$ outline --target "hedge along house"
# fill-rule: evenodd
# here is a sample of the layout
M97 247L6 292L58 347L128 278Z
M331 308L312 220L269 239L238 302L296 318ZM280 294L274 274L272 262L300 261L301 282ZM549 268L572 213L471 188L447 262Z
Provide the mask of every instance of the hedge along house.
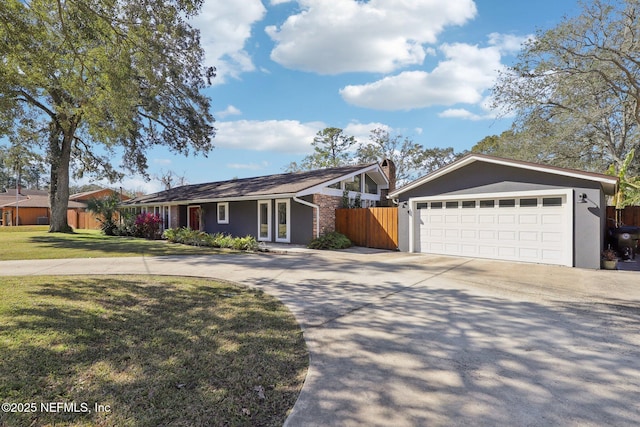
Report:
M600 254L605 244L607 227L606 208L606 197L616 191L618 180L611 176L475 154L471 154L401 188L388 195L399 205L399 248L404 251L487 258L600 269Z
M208 183L182 186L129 200L121 205L137 212L151 212L162 217L162 228L187 227L209 233L222 233L238 236L253 235L258 241L306 244L323 232L335 231L335 209L342 207L345 194L353 202L359 199L363 207L378 206L385 197L389 188L389 180L384 169L378 163L368 165L350 166Z

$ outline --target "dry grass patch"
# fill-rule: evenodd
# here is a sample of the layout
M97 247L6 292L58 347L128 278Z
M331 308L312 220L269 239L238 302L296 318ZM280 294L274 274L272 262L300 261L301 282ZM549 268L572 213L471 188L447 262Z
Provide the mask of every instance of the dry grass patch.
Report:
M34 403L36 410L31 412L0 412L0 425L111 426L201 425L224 426L281 426L293 406L302 386L308 365L308 355L301 331L291 313L278 301L260 291L202 279L128 276L124 277L37 277L1 278L0 295L0 401L17 404ZM41 406L54 402L67 404L62 411L52 412ZM96 404L110 410L95 412Z

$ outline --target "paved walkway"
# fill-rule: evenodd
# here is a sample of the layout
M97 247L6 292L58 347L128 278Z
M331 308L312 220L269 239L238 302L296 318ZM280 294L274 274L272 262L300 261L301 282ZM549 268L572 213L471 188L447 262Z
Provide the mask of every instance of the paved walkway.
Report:
M597 271L472 259L392 253L314 252L301 250L284 253L183 257L18 261L0 262L0 275L85 274L166 274L219 278L261 288L283 301L300 321L312 358L304 388L286 424L290 426L397 426L480 425L503 426L534 425L638 425L640 415L640 274L626 271Z

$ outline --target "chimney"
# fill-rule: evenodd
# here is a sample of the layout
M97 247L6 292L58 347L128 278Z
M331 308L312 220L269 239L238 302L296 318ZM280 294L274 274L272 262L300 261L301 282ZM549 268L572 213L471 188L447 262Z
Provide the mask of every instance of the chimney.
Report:
M392 201L387 199L388 194L395 190L396 182L396 168L394 162L389 159L384 159L381 164L381 168L383 172L387 178L389 182L389 190L381 190L381 200L380 202L381 206L392 206Z
M396 188L396 167L393 161L389 159L384 159L381 164L381 167L389 182L389 193L393 192Z

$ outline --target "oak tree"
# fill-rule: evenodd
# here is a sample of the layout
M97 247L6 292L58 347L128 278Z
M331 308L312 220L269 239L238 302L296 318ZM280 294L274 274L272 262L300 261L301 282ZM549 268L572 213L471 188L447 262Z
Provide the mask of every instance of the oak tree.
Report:
M544 161L561 166L579 167L604 172L611 163L619 171L628 153L640 145L640 31L640 3L636 0L596 0L581 2L582 11L578 17L564 19L557 27L540 33L525 45L516 64L502 74L494 88L496 106L516 114L513 143L520 154L537 150Z
M70 170L78 177L90 172L113 180L122 177L121 170L146 173L147 165L145 151L156 145L168 146L174 152L187 155L191 152L207 154L212 148L212 139L215 134L209 99L200 92L215 75L214 69L203 67L204 53L199 41L199 32L189 24L189 18L198 13L203 0L3 0L0 4L0 133L12 132L24 125L24 119L33 120L40 133L50 171L51 232L70 231L66 218L68 202ZM121 165L112 163L116 153L122 153Z

